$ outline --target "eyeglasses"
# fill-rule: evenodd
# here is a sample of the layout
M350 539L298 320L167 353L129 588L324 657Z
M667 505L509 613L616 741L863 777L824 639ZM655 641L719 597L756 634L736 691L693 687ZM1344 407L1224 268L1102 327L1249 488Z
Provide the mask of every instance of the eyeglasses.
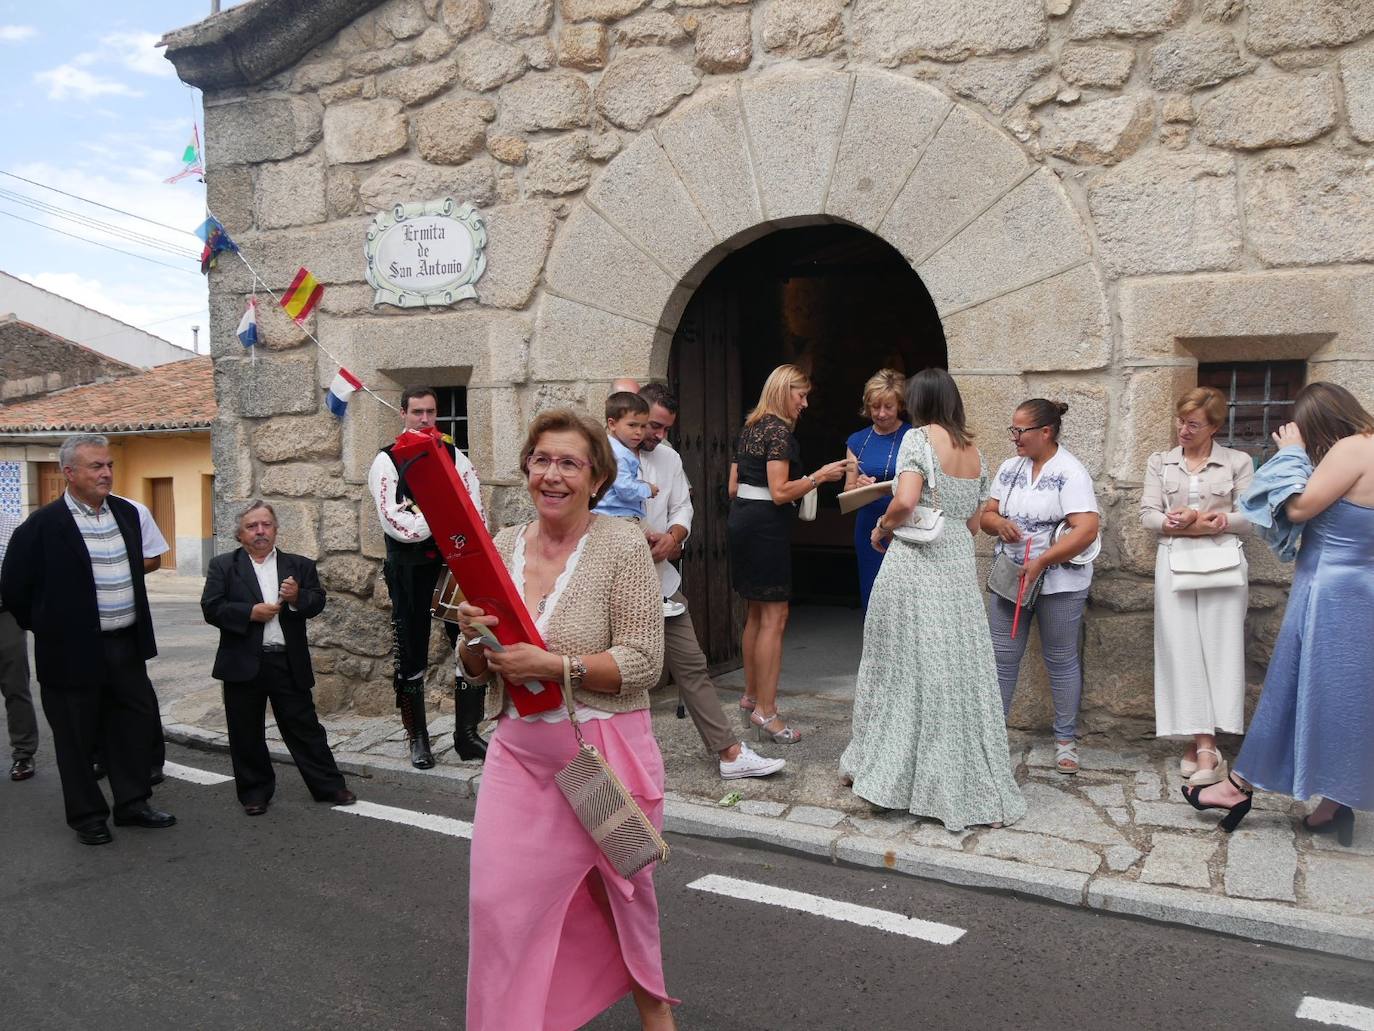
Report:
M1185 421L1177 418L1176 422L1179 429L1186 429L1195 433L1203 431L1210 428L1210 424L1202 424Z
M1008 432L1013 440L1019 441L1024 433L1039 429L1046 428L1045 424L1023 428L1012 426L1008 427Z
M526 461L526 469L528 473L542 475L548 472L551 466L556 466L560 474L565 477L574 477L582 470L591 466L590 461L573 458L568 456L556 457L541 453L533 453Z

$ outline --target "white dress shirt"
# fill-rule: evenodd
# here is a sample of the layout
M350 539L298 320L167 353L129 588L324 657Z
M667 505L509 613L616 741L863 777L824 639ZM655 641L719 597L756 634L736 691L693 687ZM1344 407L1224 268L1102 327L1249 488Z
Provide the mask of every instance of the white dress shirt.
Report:
M691 497L691 488L683 467L680 455L664 441L651 451L645 450L640 451L641 476L646 480L659 486L659 494L646 501L645 524L654 532L665 532L673 525L681 526L690 534L694 512ZM681 577L677 569L667 560L656 563L665 599L678 591L681 585Z
M280 598L280 580L277 573L277 549L274 548L264 560L258 561L249 553L262 595L264 602L271 604L277 603ZM264 625L262 645L285 645L285 640L278 616L274 616Z

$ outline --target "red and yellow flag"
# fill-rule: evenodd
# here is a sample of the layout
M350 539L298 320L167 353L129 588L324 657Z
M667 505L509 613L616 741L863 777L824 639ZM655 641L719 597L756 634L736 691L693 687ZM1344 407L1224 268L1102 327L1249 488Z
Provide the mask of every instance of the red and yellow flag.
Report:
M298 324L302 324L320 301L323 291L323 287L308 270L301 267L290 285L281 297L280 304L289 316Z

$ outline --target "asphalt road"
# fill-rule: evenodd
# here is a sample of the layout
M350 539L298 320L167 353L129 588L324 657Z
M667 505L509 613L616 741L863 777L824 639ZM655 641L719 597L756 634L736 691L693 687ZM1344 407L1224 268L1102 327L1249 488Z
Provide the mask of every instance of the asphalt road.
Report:
M280 767L276 802L264 818L242 816L229 783L208 785L170 779L155 792L155 803L178 814L180 824L165 832L116 827L112 846L82 847L62 822L57 772L46 762L32 782L0 782L0 912L6 940L0 957L0 1029L461 1028L467 947L465 928L468 844L463 838L332 809L312 802L292 768ZM981 892L674 835L672 860L657 873L669 989L685 1000L678 1016L682 1029L1134 1029L1317 1028L1294 1016L1306 995L1374 1009L1374 966L993 893ZM849 903L964 930L951 945L833 919L834 903ZM353 780L363 801L470 821L472 802ZM709 893L695 886L709 875L819 896L798 910ZM228 773L227 757L171 747L168 759L201 770ZM639 1027L628 1000L588 1026L604 1031Z

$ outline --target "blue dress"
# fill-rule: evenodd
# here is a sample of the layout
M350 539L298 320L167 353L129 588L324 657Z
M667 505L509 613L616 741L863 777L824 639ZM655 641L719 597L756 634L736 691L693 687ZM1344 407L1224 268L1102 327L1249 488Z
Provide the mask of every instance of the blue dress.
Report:
M1303 800L1317 794L1360 810L1374 810L1374 509L1341 499L1306 524L1297 555L1295 577L1262 694L1235 766L1237 773L1255 786Z
M903 439L912 428L911 424L904 422L894 432L886 435L880 434L871 426L855 432L847 439L846 447L858 458L858 471L879 481L891 480L896 476L897 459ZM872 588L884 556L871 547L870 538L872 531L890 503L890 499L880 498L857 510L854 536L858 567L862 607L866 612Z

